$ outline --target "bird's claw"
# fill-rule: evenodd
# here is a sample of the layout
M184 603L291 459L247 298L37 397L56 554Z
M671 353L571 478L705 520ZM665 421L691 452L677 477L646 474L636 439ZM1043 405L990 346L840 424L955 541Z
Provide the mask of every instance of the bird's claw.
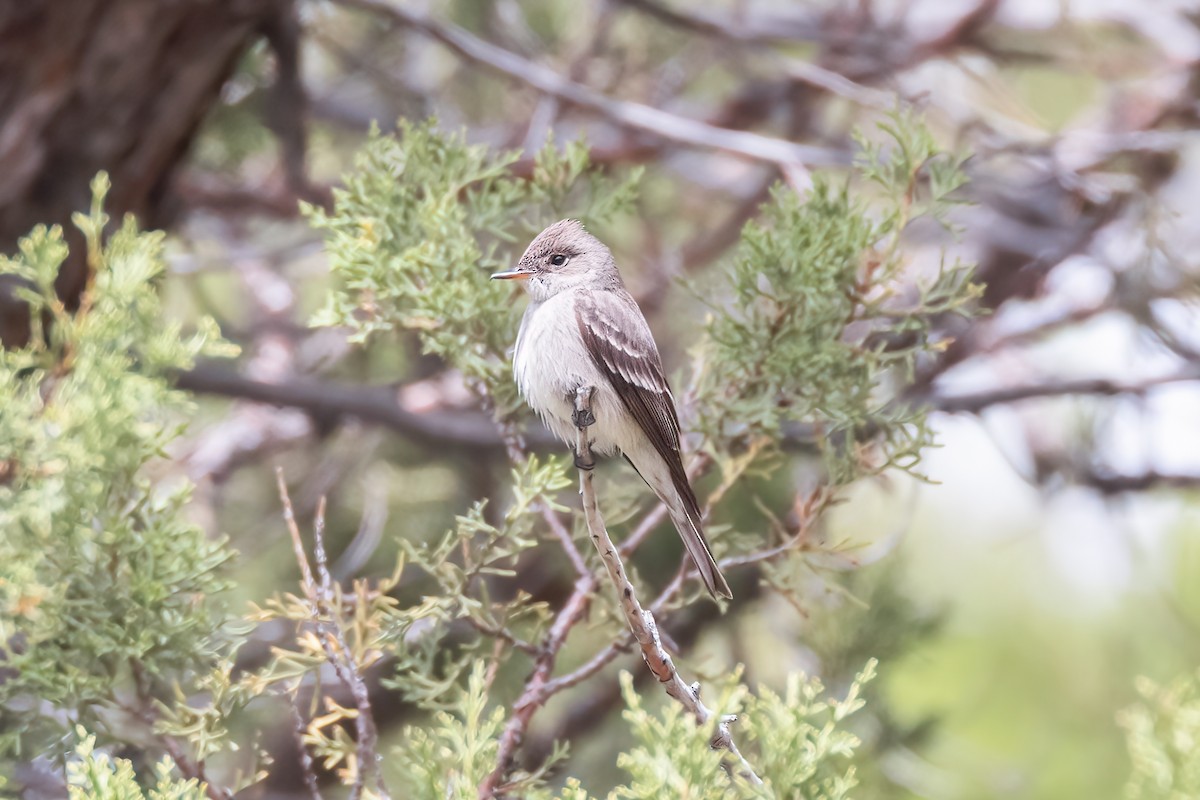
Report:
M589 460L585 460L577 453L574 457L574 464L577 469L587 471L592 471L595 467L595 463L594 459Z
M586 428L595 424L596 420L594 415L590 409L582 409L576 408L572 413L572 420L577 428Z

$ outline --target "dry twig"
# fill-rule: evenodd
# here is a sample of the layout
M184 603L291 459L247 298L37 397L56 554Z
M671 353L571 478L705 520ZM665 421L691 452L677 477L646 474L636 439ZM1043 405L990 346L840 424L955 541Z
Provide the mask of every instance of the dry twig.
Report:
M777 558L790 551L803 548L807 545L809 531L816 520L833 499L833 493L820 488L802 506L804 512L794 532L777 545L749 554L724 558L719 561L719 567L724 572L731 568L756 564ZM583 682L612 662L620 653L628 651L634 642L633 633L627 633L596 652L594 656L571 672L560 676L547 684L544 690L547 697ZM682 589L685 581L695 575L695 568L686 564L650 604L649 613L660 613ZM626 554L622 548L618 553Z
M320 498L314 522L314 552L317 570L315 574L308 560L285 481L282 467L276 467L276 478L283 514L302 575L302 584L310 605L313 623L329 663L339 679L352 694L357 712L355 721L358 762L350 797L355 800L363 795L366 779L374 782L374 794L383 800L390 799L379 768L378 737L367 686L349 643L340 616L341 598L328 569L324 540L325 497Z

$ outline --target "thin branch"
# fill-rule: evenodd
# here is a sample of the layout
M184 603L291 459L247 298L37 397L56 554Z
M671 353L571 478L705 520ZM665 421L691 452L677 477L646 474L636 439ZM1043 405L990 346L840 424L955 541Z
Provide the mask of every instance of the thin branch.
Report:
M189 209L207 210L230 217L253 215L289 219L297 217L300 212L300 201L303 200L332 211L332 185L308 183L303 196L294 191L278 173L273 173L261 182L250 184L230 180L191 169L184 172L176 181L174 191L183 206Z
M829 148L803 145L751 132L717 127L642 104L614 99L559 74L555 71L481 39L456 26L436 20L386 0L337 0L340 4L367 11L389 20L394 24L418 31L440 42L463 58L505 75L544 93L599 114L618 126L643 131L660 138L703 149L717 150L757 161L782 165L841 165L847 163L849 156L846 152Z
M692 272L707 264L738 242L746 223L770 197L770 189L779 178L778 170L770 169L754 190L747 193L735 206L727 218L722 223L707 228L707 233L701 232L687 243L682 250L680 269L685 272Z
M929 400L933 408L948 413L977 413L990 406L1013 403L1030 399L1075 395L1092 395L1111 396L1125 394L1141 395L1154 388L1171 383L1200 381L1200 364L1193 364L1185 367L1179 371L1138 382L1121 381L1109 379L1082 379L997 389L967 395L947 396L935 396Z
M589 660L574 670L547 683L544 688L544 693L547 698L581 683L597 673L611 662L617 655L631 650L634 642L633 634L626 632L615 641L601 649Z
M534 669L513 709L513 713L500 736L496 766L480 785L478 793L480 800L488 800L498 794L534 714L546 700L545 687L553 670L558 654L575 624L581 619L589 604L596 582L595 575L589 574L578 579L572 595L560 610L543 643L540 653L536 659Z
M655 17L673 29L691 30L702 34L745 44L761 45L768 44L793 44L809 41L824 41L831 33L816 17L762 17L750 20L739 20L727 15L706 14L697 10L679 11L652 0L620 0L623 4Z
M590 575L591 571L576 544L571 533L558 515L545 499L541 503L541 513L548 526L561 544L567 556L579 577Z
M277 486L283 510L283 517L292 545L294 555L301 571L301 584L311 604L315 607L318 600L317 585L306 554L296 518L294 508L287 490L282 467L276 467Z
M593 481L594 461L586 425L580 423L576 451L577 463L580 467L580 481L583 510L590 536L607 569L618 594L622 610L646 663L669 695L682 704L702 726L708 724L714 713L701 701L699 684L687 685L679 675L670 656L663 647L657 625L652 614L643 608L627 575L616 546L611 540L599 510ZM746 778L758 786L762 783L751 766L741 754L730 734L730 717L718 721L712 747L727 749L737 760ZM589 386L577 390L575 400L576 419L591 418L591 401L594 388Z
M674 29L687 29L706 36L744 46L749 45L758 53L764 50L763 45L778 44L793 44L800 39L820 40L827 48L831 43L829 26L824 26L811 19L786 19L764 20L748 23L701 13L691 9L685 10L672 9L651 0L621 0L624 4L656 18ZM839 73L816 64L786 57L770 51L775 56L774 60L790 78L843 97L866 107L887 110L897 107L897 98L890 93L862 85Z
M361 780L363 772L374 778L376 793L381 799L389 797L382 775L378 750L378 735L370 702L369 691L339 618L341 605L340 592L335 607L332 602L335 596L334 584L328 568L324 539L326 502L324 495L319 499L314 524L314 549L323 601L330 617L329 634L335 641L343 662L345 675L341 676L343 682L352 693L357 711L355 718L359 767L359 778L351 797L361 796Z
M733 568L755 564L774 559L789 552L806 547L808 533L821 512L833 501L834 493L819 489L802 507L804 511L793 533L778 545L753 553L721 559L717 564L723 572ZM589 660L571 672L557 678L546 685L544 690L547 697L576 685L591 677L610 663L620 654L629 650L634 642L633 634L627 633L600 650ZM664 588L650 605L650 613L659 613L676 597L687 580L697 577L697 570L688 561L684 566Z
M654 506L642 519L636 528L622 542L618 549L621 556L628 557L636 551L652 531L658 527L667 518L667 509L665 503L657 502ZM689 479L693 478L694 474L689 471Z
M300 766L305 785L312 800L323 800L320 790L312 756L305 745L304 738L308 725L296 704L296 698L287 698L288 707L293 721L293 730L299 754Z
M302 583L310 604L312 619L328 661L339 679L351 693L358 713L354 716L358 762L350 795L351 800L357 800L363 796L365 779L373 779L375 796L388 800L390 796L384 783L377 749L378 735L370 702L369 692L340 620L341 599L328 568L324 539L325 519L325 497L319 500L314 523L314 552L317 570L316 579L305 552L282 467L276 467L276 478L284 518L302 574Z
M590 732L595 733L601 721L616 708L623 705L620 687L617 681L604 680L579 696L566 713L558 716L551 725L539 727L535 735L523 747L523 763L530 765L542 764L551 753L556 742L568 741L574 743L580 734ZM711 622L709 607L700 604L671 611L670 632L663 631L667 645L672 652L681 652L695 643ZM723 618L726 623L740 613L757 613L753 602L744 602L752 596L755 588L738 588L739 603L728 606ZM635 668L633 687L640 692L656 681L652 672ZM632 651L632 636L625 630L621 639L628 639L629 646L625 648L625 655ZM665 627L669 623L660 615L656 615L656 620Z
M1099 302L1061 312L1052 317L1040 320L1025 327L990 338L993 334L989 327L988 332L981 340L976 349L976 353L983 354L994 353L1035 343L1065 328L1085 322L1107 312L1115 310L1111 297L1106 297Z
M203 760L193 760L180 742L172 736L162 735L157 737L181 774L186 778L198 780L204 786L205 794L212 800L232 800L234 793L228 788L215 783L208 775ZM153 731L159 721L153 697L150 690L149 681L140 661L131 658L130 664L136 694L138 701L137 705L121 703L123 708L141 720Z
M784 59L783 64L784 70L794 80L814 86L863 106L886 111L896 109L900 101L897 96L885 91L862 85L839 73L816 64L795 59Z
M537 656L542 652L539 648L519 637L509 629L501 625L490 625L474 617L466 616L462 619L482 634L506 642L515 649L533 656Z
M285 174L288 187L296 196L308 199L310 192L306 165L308 129L306 122L308 99L301 76L301 25L294 0L279 0L277 11L264 22L263 34L275 56L275 81L266 96L265 121L278 140L281 165Z
M482 414L465 412L411 412L400 405L395 387L382 386L359 386L320 381L297 379L269 383L245 377L232 370L207 364L199 364L189 370L177 372L174 377L176 386L195 393L220 395L304 410L326 423L350 417L384 426L403 434L415 442L444 450L449 449L461 451L478 458L482 451L504 451L508 445L493 420ZM528 435L528 444L539 450L550 449L556 442L545 429L537 428Z
M1092 470L1082 475L1072 476L1078 484L1092 488L1104 495L1113 495L1131 492L1141 492L1162 487L1174 489L1193 490L1200 488L1200 474L1176 473L1164 473L1157 470L1150 470L1136 475L1126 475L1097 470Z
M602 0L588 7L593 13L586 26L590 33L575 49L565 73L570 80L578 82L585 77L589 64L600 53L607 41L612 27L613 12L608 0ZM560 115L562 103L556 96L542 96L539 100L525 127L522 150L528 153L536 152Z

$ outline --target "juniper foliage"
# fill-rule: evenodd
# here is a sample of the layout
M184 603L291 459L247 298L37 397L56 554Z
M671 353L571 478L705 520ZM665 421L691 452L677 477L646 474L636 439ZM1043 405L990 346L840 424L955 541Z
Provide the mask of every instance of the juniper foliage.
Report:
M175 773L174 764L168 757L153 766L154 783L144 789L135 773L132 762L127 759L110 757L107 753L96 750L96 737L78 728L79 742L66 767L70 800L206 800L205 786L196 779L183 779Z
M0 352L0 567L0 755L35 755L64 736L64 714L90 726L99 725L114 707L141 706L174 682L186 681L212 663L221 644L221 567L232 555L222 541L211 541L182 514L190 492L186 483L159 481L151 474L191 407L184 394L171 388L168 371L187 366L200 354L227 352L210 320L189 334L161 317L156 280L162 269L163 234L140 232L131 217L103 243L105 175L94 181L92 213L77 216L95 277L80 311L69 314L55 298L52 281L68 252L60 229L39 227L21 241L16 257L0 259L0 273L18 276L35 288L24 293L38 319L47 311L52 324L36 331L29 347Z
M815 175L812 190L805 197L783 185L775 185L759 219L748 222L719 294L707 301L712 309L704 339L696 348L698 428L705 434L705 447L728 466L730 451L757 440L776 446L794 425L806 424L824 454L832 482L841 484L891 468L914 471L922 449L934 442L923 408L902 398L919 360L947 344L931 337L940 314L969 314L981 288L970 282L972 264L944 265L911 296L896 297L896 286L911 260L899 245L906 228L920 218L944 220L963 181L961 161L940 151L928 130L915 119L898 113L880 127L875 139L858 134L861 150L850 176Z

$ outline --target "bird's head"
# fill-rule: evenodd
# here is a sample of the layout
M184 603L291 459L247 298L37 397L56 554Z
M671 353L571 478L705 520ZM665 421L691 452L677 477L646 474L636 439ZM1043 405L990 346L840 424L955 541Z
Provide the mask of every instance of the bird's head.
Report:
M523 281L531 296L538 301L544 301L564 290L580 287L604 289L622 284L610 249L589 233L578 220L565 219L548 226L530 244L514 269L491 275L492 279Z

